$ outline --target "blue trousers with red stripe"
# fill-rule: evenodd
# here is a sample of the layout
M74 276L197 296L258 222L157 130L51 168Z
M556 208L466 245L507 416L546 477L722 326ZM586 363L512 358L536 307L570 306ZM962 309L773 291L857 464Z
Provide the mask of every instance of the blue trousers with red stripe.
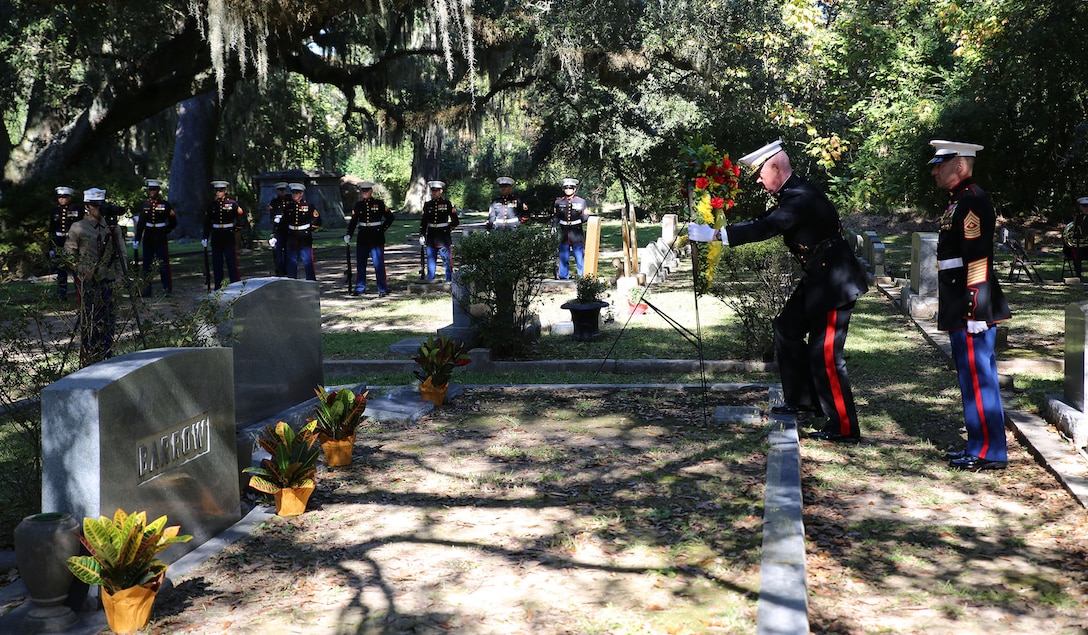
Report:
M949 331L949 335L961 393L967 437L966 453L992 461L1007 461L1007 451L1004 415L998 380L996 356L994 351L997 329L992 327L983 332L973 335L962 329Z
M785 404L797 407L817 407L829 420L824 430L854 437L861 435L843 353L850 320L855 303L850 303L814 317L805 315L805 289L799 288L787 302L781 313L774 321L774 342Z

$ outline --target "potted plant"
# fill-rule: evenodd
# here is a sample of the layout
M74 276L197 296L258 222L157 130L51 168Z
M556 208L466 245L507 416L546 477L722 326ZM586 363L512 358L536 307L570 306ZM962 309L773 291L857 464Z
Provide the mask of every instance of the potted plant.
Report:
M444 403L449 382L454 368L466 365L471 361L464 344L448 336L431 337L421 344L414 360L421 368L412 372L421 381L420 390L422 398L431 402L438 406Z
M592 274L586 274L579 278L577 283L575 300L565 302L561 307L570 311L574 330L573 335L574 339L581 341L595 340L601 336L599 328L600 311L609 304L603 300L603 296L609 287L608 283Z
M267 425L263 435L258 441L260 447L270 454L271 458L263 459L259 467L247 467L242 471L252 475L248 486L262 493L272 494L275 498L276 513L281 516L296 516L303 513L315 487L317 457L321 451L317 448L316 421L311 420L296 433L286 422L279 421L274 428Z
M649 306L644 300L649 294L649 288L636 285L630 288L628 298L628 303L631 315L638 315L643 314L648 310Z
M319 399L315 409L316 419L316 431L328 466L336 467L350 464L357 430L364 418L363 412L366 408L368 392L356 396L349 388L327 393L324 387L314 389Z
M168 566L155 556L171 545L191 540L191 535L179 535L180 526L166 526L167 516L162 516L147 524L145 510L129 514L118 508L112 520L103 516L96 520L88 517L83 519L83 534L79 539L90 555L70 557L67 561L68 567L78 579L90 585L102 585L102 600L110 629L116 633L134 633L148 623L155 596L162 585Z

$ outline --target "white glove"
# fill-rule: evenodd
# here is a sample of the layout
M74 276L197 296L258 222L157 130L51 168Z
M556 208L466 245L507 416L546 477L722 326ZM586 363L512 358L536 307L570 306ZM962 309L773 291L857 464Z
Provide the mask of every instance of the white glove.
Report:
M351 236L349 235L344 235L343 237L345 244L350 244L351 238Z
M967 329L968 333L973 334L977 334L986 331L989 327L988 323L984 321L967 320Z
M56 257L56 251L51 249L49 252L49 258L52 259Z
M420 246L425 246L426 244L426 240L425 236L421 235L419 237L419 242Z
M137 240L133 242L133 247L134 249L138 249L140 244L140 241Z
M202 239L201 241L202 247L205 247L205 249L208 245L208 239Z
M273 218L273 223L278 224L280 223L282 219L282 215L278 215Z
M688 224L688 236L691 241L698 242L709 242L713 241L715 232L714 228L709 225L696 223L693 222Z
M277 238L273 237L268 240L270 247L275 247L277 243Z

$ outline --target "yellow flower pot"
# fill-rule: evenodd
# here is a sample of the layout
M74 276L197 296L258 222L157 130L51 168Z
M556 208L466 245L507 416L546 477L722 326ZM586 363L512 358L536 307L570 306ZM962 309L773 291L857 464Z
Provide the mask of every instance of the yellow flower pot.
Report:
M354 434L346 438L337 440L323 434L320 437L320 443L326 459L326 464L330 467L337 467L350 465L352 461L352 455L356 435Z
M161 579L156 583L152 583L153 587L145 586L139 586L123 589L112 595L103 588L101 596L103 606L110 630L119 634L126 634L135 633L149 623L153 603L161 583Z
M284 488L275 492L274 496L277 516L285 517L291 517L301 515L306 509L308 501L316 486L311 485L309 486L293 488Z
M435 406L441 406L445 401L448 388L448 384L438 386L434 386L429 376L424 382L420 384L421 399L432 402Z

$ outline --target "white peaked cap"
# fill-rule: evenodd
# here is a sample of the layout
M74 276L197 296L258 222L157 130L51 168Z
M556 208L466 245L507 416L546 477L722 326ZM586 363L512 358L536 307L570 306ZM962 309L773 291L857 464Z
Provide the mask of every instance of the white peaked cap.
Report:
M227 181L223 180L215 180L211 182L211 186L216 189L226 189L229 185Z
M561 183L563 187L570 186L576 187L578 184L578 180L573 178L564 178Z
M504 176L496 179L496 183L500 186L508 185L510 186L514 185L514 180L510 177Z
M73 188L66 186L58 186L55 190L57 196L70 196L74 194Z
M975 157L977 151L981 150L985 147L978 144L940 140L933 140L929 142L936 150L935 155L928 164L940 163L958 157Z
M85 202L102 202L105 200L106 192L105 190L98 188L93 188L84 191L83 197Z
M374 183L370 181L364 181L359 184L359 188L365 190L374 188Z
M779 139L760 148L759 149L744 156L739 159L740 163L754 170L758 170L767 160L783 150L782 146L783 140Z
M274 189L287 189L289 183L285 182L278 182L274 184Z
M429 189L445 189L445 182L437 180L433 180L428 182Z
M1086 197L1082 197L1078 198L1076 202L1081 205L1088 205L1088 196L1084 196Z
M304 184L296 182L291 182L288 186L290 190L295 191L299 191L304 192L305 188Z
M147 188L161 188L162 184L160 180L156 179L147 179L145 183Z

